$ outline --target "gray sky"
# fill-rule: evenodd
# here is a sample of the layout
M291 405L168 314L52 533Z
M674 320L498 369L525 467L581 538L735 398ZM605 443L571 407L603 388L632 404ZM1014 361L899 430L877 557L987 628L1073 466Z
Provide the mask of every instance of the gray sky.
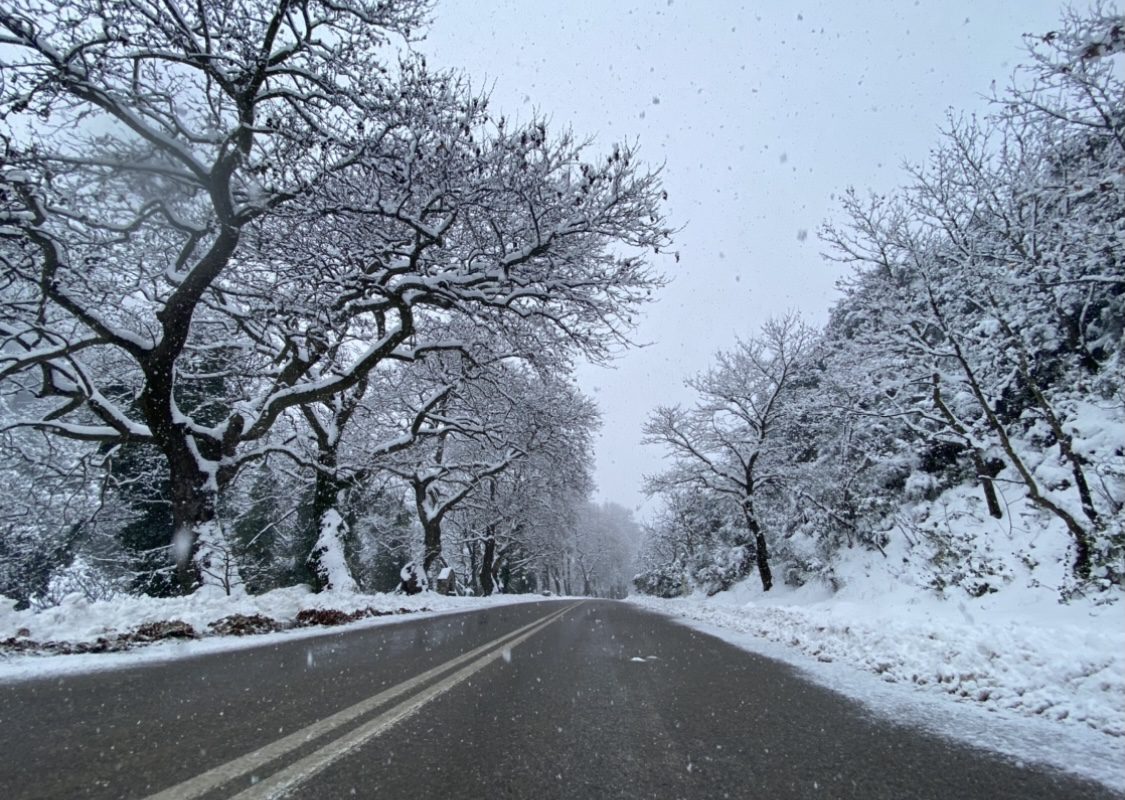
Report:
M659 450L639 445L643 421L654 405L688 401L682 380L707 366L713 352L754 331L769 317L795 308L816 324L825 321L840 268L822 261L815 230L837 210L836 195L849 186L886 192L902 182L902 161L921 161L936 141L947 108L981 112L992 81L1002 86L1022 56L1022 33L1044 33L1056 26L1061 4L1042 0L782 2L548 2L504 0L439 0L434 25L421 49L433 66L464 68L477 86L492 87L492 109L527 119L535 108L548 115L557 130L568 126L604 147L617 140L639 140L642 158L664 166L669 223L682 229L676 244L682 260L656 263L673 280L642 320L635 339L652 344L624 355L612 370L586 366L579 373L580 386L599 401L605 419L596 455L599 496L635 509L643 503L642 475L663 468Z

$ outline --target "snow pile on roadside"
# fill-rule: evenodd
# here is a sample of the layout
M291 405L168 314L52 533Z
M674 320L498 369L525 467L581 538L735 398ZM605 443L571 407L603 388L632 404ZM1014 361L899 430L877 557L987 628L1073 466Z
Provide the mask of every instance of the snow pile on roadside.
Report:
M124 634L150 624L178 620L188 624L200 635L207 635L211 624L235 615L266 617L285 628L295 625L302 611L331 610L352 614L362 612L371 615L468 610L482 606L518 602L542 598L513 595L500 595L489 598L453 597L427 593L412 596L388 594L365 594L346 592L312 593L305 585L276 590L260 595L228 596L216 587L205 587L190 596L167 598L123 596L111 600L91 602L78 594L68 596L59 605L41 610L14 611L14 601L0 596L0 642L17 637L38 642L88 642Z
M760 638L793 648L822 662L838 661L880 675L884 681L910 684L969 702L1069 724L1078 724L1115 737L1125 737L1125 610L1121 607L1068 607L1025 596L1022 608L981 599L971 605L904 593L855 600L804 590L775 589L767 596L744 585L714 598L659 599L635 596L631 602L666 614Z

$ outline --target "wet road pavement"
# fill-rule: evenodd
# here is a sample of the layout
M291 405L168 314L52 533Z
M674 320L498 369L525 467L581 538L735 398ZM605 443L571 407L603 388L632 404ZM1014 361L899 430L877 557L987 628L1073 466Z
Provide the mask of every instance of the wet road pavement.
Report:
M807 681L789 666L744 651L630 605L609 601L554 600L423 619L112 671L0 684L0 791L6 798L344 798L724 798L1114 798L1106 787L1052 771L1017 765L1010 759L873 716L856 703Z

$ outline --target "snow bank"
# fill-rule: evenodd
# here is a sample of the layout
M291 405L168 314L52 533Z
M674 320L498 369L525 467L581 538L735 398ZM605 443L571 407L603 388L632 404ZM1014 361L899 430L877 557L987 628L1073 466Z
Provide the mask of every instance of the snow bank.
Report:
M60 605L42 610L14 611L15 602L0 596L0 642L17 636L40 642L92 642L101 637L111 638L151 623L180 620L207 637L201 640L160 643L129 652L79 655L0 655L0 680L125 666L143 661L164 660L220 650L250 647L288 638L323 635L335 632L340 628L310 628L247 636L208 636L210 624L234 615L262 615L290 627L302 611L322 609L352 613L370 609L386 615L409 614L409 619L500 605L544 600L539 595L497 595L487 598L456 597L425 593L412 596L393 594L366 594L328 591L318 594L301 585L257 595L228 596L216 587L204 587L188 597L161 598L124 596L107 601L90 602L78 594L67 596ZM403 618L399 616L382 616L350 624L365 627L388 624Z
M834 592L816 580L796 589L782 584L762 593L756 575L709 599L698 594L674 601L635 596L635 603L675 617L744 648L800 666L814 679L866 703L874 693L894 695L893 712L933 728L932 717L957 716L959 726L980 732L974 742L1020 756L1032 751L1036 760L1093 777L1125 792L1125 594L1109 582L1102 567L1100 584L1082 585L1071 576L1072 539L1059 520L1032 505L1013 472L997 476L1003 519L990 517L980 488L961 483L930 499L933 477L918 472L906 479L910 497L887 520L885 549L842 548L834 552L827 576L839 590ZM1117 476L1125 465L1118 453L1123 429L1116 411L1087 404L1077 409L1071 428L1076 449ZM1046 485L1065 485L1073 477L1059 465L1057 453L1041 452L1028 462ZM816 542L796 536L778 543L778 549L813 563L822 556ZM1106 479L1097 490L1112 495L1118 485ZM939 732L964 739L963 730L951 725ZM779 556L774 575L785 576ZM1017 746L1001 742L1010 733ZM994 733L1003 719L1004 735Z
M881 553L856 548L841 550L832 573L840 591L813 582L797 589L782 585L765 594L754 576L709 599L698 596L668 601L634 597L634 601L677 616L784 645L822 662L843 662L894 683L909 684L970 703L1089 728L1114 737L1125 737L1125 602L1117 590L1073 596L1069 603L1060 603L1060 588L1067 584L1071 556L1067 531L1016 494L1005 498L1005 519L994 521L981 513L978 491L959 485L936 500L905 505L898 516L903 527ZM1118 441L1090 414L1083 415L1091 423L1083 434L1083 446L1094 447L1093 440Z
M1082 601L1063 606L1052 589L1014 583L1001 592L978 598L920 592L917 587L871 574L866 581L850 580L838 594L812 584L798 589L782 586L764 594L751 578L714 597L694 596L672 600L632 596L630 602L669 615L742 648L797 665L812 679L858 700L880 713L1019 758L1044 763L1100 781L1122 792L1125 786L1125 607Z
M875 715L1008 756L1017 764L1038 763L1100 782L1125 795L1125 738L1112 736L1084 725L1069 724L1041 716L1027 715L986 703L953 702L948 694L920 689L913 683L890 682L841 660L827 662L786 644L771 641L751 633L739 633L734 629L706 623L681 615L677 619L684 624L754 653L789 663L802 671L809 679L860 702ZM658 601L649 605L658 611L668 612L670 608Z
M1024 620L975 619L967 610L963 622L934 617L907 619L866 605L822 603L808 606L750 605L738 607L691 599L663 600L634 598L634 602L666 613L786 645L826 663L839 660L881 676L884 681L914 684L968 702L987 704L1071 724L1082 724L1115 737L1125 737L1125 627L1120 620L1099 630L1076 625L1040 625Z

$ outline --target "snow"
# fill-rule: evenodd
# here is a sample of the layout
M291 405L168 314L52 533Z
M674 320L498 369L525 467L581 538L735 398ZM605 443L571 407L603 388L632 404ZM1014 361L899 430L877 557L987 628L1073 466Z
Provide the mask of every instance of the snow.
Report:
M355 593L358 587L347 565L343 541L347 533L347 525L336 509L330 509L322 515L319 535L312 552L316 558L316 568L321 574L326 590L334 592Z
M410 596L396 594L314 593L305 585L275 590L264 594L229 596L219 586L204 586L190 596L169 598L125 597L91 603L78 593L68 596L57 606L41 610L15 611L15 601L0 596L0 641L15 637L23 630L36 642L88 642L126 632L148 623L172 620L183 620L204 635L210 623L235 614L267 616L284 624L292 624L300 611L308 609L334 609L349 613L370 608L393 615L350 622L348 628L364 628L508 604L543 601L539 595L496 595L486 598L455 597L426 593ZM310 627L244 636L207 636L199 640L167 641L123 652L70 655L0 655L0 681L22 680L60 674L79 673L168 661L196 655L261 646L296 639L331 635L340 631L342 627Z
M851 581L835 594L821 586L777 587L767 594L751 578L714 597L693 596L672 600L633 596L631 601L746 649L791 663L817 682L859 700L877 712L1023 759L1050 764L1125 790L1125 610L1121 603L1100 606L1086 602L1061 605L1051 590L1015 586L980 598L944 598L895 581L870 581Z
M237 565L231 557L233 550L228 541L220 520L211 520L197 526L198 539L194 559L199 568L201 581L205 587L212 586L222 589L226 593L237 596L245 593L245 588L239 573ZM177 530L177 537L174 541L174 549L179 556L184 548L182 530Z
M763 593L756 574L709 598L703 580L685 572L683 581L698 592L671 601L637 596L631 601L742 647L795 665L811 679L867 704L875 712L1026 760L1053 765L1125 791L1125 595L1104 563L1088 582L1073 576L1074 540L1060 519L1032 503L1019 473L1009 465L994 478L1003 518L989 516L980 487L970 480L942 490L932 475L917 470L907 477L899 501L875 529L887 535L879 551L826 543L803 529L774 539L774 589ZM1075 451L1087 462L1092 494L1107 531L1095 544L1106 549L1122 523L1125 430L1119 405L1076 394L1058 403ZM1085 518L1074 486L1074 472L1044 416L1028 415L1028 427L1010 440L1044 493L1079 519ZM783 584L785 580L808 581L800 588Z
M421 564L412 561L403 566L399 573L401 582L405 586L410 586L413 580L416 589L425 591L428 587L428 578Z

